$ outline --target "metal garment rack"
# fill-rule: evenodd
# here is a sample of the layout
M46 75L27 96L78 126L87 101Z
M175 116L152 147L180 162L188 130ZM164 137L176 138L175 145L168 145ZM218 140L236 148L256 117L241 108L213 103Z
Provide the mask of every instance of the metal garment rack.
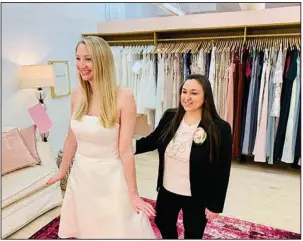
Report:
M200 41L204 41L211 40L209 41L226 40L243 40L243 44L248 40L253 39L295 37L301 37L301 22L293 22L295 23L279 24L281 23L273 24L254 25L246 26L220 27L216 28L190 29L167 30L159 31L134 32L120 33L86 33L82 34L83 37L88 36L99 36L106 40L111 46L120 45L130 46L141 45L153 45L157 47L159 43ZM250 155L243 155L249 157L253 157ZM242 159L240 154L238 158Z
M197 29L187 29L171 30L138 32L124 33L114 33L110 34L106 33L90 33L82 34L82 36L98 36L103 38L111 45L140 45L145 44L154 45L157 47L158 43L167 42L197 41L210 40L214 41L219 40L239 39L243 39L243 43L245 43L247 39L260 38L294 37L300 37L301 33L301 22L294 22L296 23L280 24L257 25L253 26L241 26L225 27Z

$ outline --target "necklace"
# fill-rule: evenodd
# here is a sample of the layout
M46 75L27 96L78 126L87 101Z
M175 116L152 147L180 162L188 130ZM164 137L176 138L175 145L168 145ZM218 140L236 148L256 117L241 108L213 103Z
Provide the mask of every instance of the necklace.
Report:
M200 123L201 119L200 117L199 120L193 123L188 122L186 119L187 119L185 115L184 114L184 119L183 117L185 124L187 124L189 126L198 125L196 124Z

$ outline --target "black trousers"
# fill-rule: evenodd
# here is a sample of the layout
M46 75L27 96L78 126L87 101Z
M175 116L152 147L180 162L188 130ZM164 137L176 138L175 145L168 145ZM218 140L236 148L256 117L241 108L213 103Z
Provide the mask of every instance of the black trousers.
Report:
M183 213L184 233L184 239L202 239L205 228L207 221L205 214L205 206L199 201L191 197L179 195L171 192L162 187L161 187L158 193L156 204L156 213L155 222L157 226L161 233L163 239L178 239L177 227L176 225L179 213L182 208Z

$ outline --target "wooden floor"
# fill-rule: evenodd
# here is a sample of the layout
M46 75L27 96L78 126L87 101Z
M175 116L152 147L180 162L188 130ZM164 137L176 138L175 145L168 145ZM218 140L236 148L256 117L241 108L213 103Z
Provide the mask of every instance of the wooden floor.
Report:
M250 163L240 164L235 160L232 165L230 184L226 200L225 209L223 215L270 226L300 233L300 174L297 170L276 168L266 164ZM156 183L158 163L157 152L152 152L136 156L137 181L140 195L152 199L156 199ZM19 231L9 237L13 239L26 239L36 232L50 221L60 214L60 206L40 217Z

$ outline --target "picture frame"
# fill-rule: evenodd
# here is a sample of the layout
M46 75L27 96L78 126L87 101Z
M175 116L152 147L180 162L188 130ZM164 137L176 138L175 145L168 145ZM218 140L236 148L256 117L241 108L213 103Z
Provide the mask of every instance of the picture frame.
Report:
M55 87L50 87L51 93L51 97L54 98L59 98L67 96L71 94L71 90L70 77L68 61L62 60L49 60L47 65L52 65L53 67L55 82Z

